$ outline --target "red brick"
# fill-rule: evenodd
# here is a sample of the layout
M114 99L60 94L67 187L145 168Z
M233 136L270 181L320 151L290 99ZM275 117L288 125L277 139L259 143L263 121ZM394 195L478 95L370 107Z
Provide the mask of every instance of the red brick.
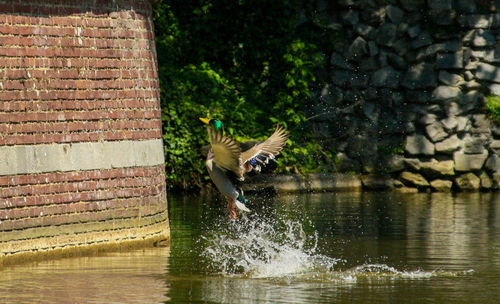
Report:
M91 9L83 9L81 0L64 0L30 1L13 0L0 2L0 77L3 86L0 90L0 145L52 143L109 140L161 138L161 128L156 53L153 40L150 3L146 1L121 1L111 4L109 0L85 2ZM160 199L166 199L163 165L150 168L135 168L65 172L12 176L0 176L0 217L9 216L9 220L3 221L0 229L20 229L52 224L64 224L137 216L141 205L155 205ZM157 209L143 208L140 214L147 215L166 210L164 205ZM118 5L126 6L124 10L115 10Z
M138 176L144 177L157 176L162 174L164 169L162 165L158 166L143 168L138 167L136 168L128 168L104 170L78 171L64 172L59 172L27 175L7 176L0 176L0 186L10 186L23 185L68 182L90 180L97 179L124 178L128 178Z

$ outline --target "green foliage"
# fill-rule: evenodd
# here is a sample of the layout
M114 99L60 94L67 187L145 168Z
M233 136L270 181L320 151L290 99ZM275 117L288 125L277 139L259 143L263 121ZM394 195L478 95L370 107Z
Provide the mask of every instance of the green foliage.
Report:
M295 0L259 1L200 0L186 1L160 0L154 6L155 27L160 79L167 180L169 186L187 188L201 186L208 180L201 146L208 144L206 130L197 117L218 118L224 122L224 131L237 140L263 139L270 134L277 122L292 132L279 163L278 171L315 171L320 164L333 162L333 151L326 151L304 131L305 107L310 101L310 92L314 85L320 86L325 80L318 77L317 71L326 66L326 57L322 53L330 54L337 35L318 21L297 26L300 10L309 3Z
M497 123L500 123L500 96L493 96L493 95L487 97L486 107L490 113L490 117Z
M405 151L405 149L404 151L405 146L404 142L398 142L400 143L395 143L389 144L385 146L377 146L378 150L377 150L380 155L404 155Z
M282 158L278 159L278 164L283 167L287 171L297 173L308 173L329 172L333 171L334 165L338 163L338 159L336 158L334 148L323 147L319 142L311 140L310 142L293 145L282 151Z

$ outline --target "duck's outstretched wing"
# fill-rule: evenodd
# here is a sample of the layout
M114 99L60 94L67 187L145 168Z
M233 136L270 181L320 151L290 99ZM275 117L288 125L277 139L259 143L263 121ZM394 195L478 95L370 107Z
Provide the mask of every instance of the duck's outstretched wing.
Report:
M287 140L289 135L283 127L277 126L273 134L263 142L257 144L242 153L241 154L241 161L244 167L247 172L253 169L260 172L261 165L267 164L270 159L274 159L277 154L282 150Z
M243 174L243 169L241 165L241 149L239 145L236 141L229 137L223 136L221 131L216 131L213 127L208 127L208 131L211 148L213 155L213 162L220 168L224 170L228 170L233 172L237 177L241 178Z

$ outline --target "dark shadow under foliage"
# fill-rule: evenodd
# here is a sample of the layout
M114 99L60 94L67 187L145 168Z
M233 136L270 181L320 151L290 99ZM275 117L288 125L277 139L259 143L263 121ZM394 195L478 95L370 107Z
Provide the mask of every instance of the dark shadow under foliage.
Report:
M263 139L271 133L276 123L283 125L291 132L291 137L278 162L278 171L307 172L330 169L334 151L323 146L309 131L305 110L311 103L311 91L325 83L328 56L337 37L335 32L317 20L303 17L315 11L308 2L290 0L256 1L207 0L203 1L177 1L163 0L156 3L154 9L155 26L161 88L162 115L165 149L167 182L170 187L190 188L203 186L208 180L201 148L208 143L206 132L198 117L220 118L224 123L226 133L238 140Z

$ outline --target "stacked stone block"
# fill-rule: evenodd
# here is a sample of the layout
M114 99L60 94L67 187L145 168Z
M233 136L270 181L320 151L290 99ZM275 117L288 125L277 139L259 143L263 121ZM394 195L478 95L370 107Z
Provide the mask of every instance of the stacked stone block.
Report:
M369 174L382 175L395 181L389 185L409 192L413 189L441 191L460 190L491 190L500 188L500 126L491 121L484 107L487 95L500 95L500 4L495 1L463 1L441 0L416 1L398 0L345 0L336 2L316 1L317 10L315 16L342 34L330 58L331 81L315 94L317 102L313 112L316 127L329 130L327 135L334 138L334 147L339 151L337 168L341 171L359 171Z

